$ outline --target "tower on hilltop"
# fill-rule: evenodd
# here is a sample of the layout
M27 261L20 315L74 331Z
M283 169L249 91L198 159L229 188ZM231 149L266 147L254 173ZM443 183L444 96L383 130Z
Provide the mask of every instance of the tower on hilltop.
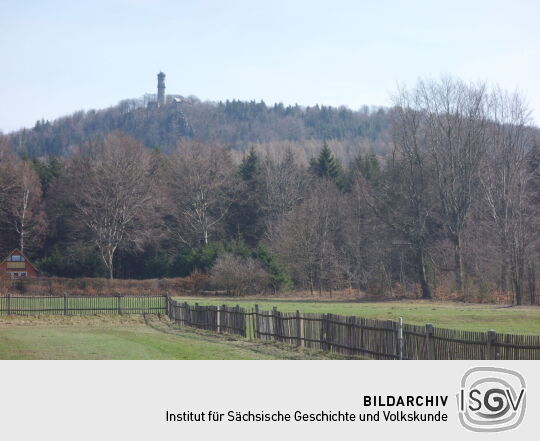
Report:
M159 72L157 76L158 78L158 83L157 106L163 106L165 103L165 75L163 72Z

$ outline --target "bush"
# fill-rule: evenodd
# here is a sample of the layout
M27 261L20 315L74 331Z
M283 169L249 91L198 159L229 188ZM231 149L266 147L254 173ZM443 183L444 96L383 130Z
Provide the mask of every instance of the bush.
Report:
M204 288L207 277L203 274L195 272L187 278L138 280L132 279L117 279L111 280L103 278L83 278L73 279L69 278L47 277L11 279L0 279L0 295L10 294L17 295L23 294L39 296L44 295L61 295L65 293L69 295L90 295L94 296L115 294L130 295L160 295L167 293L172 296L179 296L195 294Z
M55 247L49 255L35 261L36 266L43 274L51 276L68 277L104 277L107 273L106 269L100 256L94 246L74 246L65 248Z
M280 291L290 289L292 286L292 281L289 275L285 270L283 266L277 262L275 255L270 252L266 246L260 245L257 249L256 254L257 258L261 261L264 267L270 274L270 281L271 287L274 293Z
M258 261L250 257L243 257L234 255L230 253L226 253L218 257L210 272L210 282L216 290L226 290L228 294L238 295L239 296L251 293L259 293L267 290L271 283L271 278L269 274Z

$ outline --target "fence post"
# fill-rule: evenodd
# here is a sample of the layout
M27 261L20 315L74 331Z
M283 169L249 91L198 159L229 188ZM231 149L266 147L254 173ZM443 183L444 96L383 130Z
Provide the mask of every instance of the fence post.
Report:
M236 325L239 331L239 335L244 336L242 337L247 337L247 328L246 324L247 322L245 312L246 311L242 309L238 303L236 306L236 321L237 325Z
M486 353L486 359L491 360L496 360L497 358L497 349L495 345L496 341L496 331L494 330L490 330L487 332Z
M176 302L173 302L171 298L167 295L168 314L169 318L174 321L175 324L179 323L178 322L178 309L176 306Z
M301 320L301 316L299 310L296 310L296 324L297 342L297 346L301 346L302 344L302 337L301 333L302 329L301 323L302 324Z
M221 325L221 308L218 304L217 309L217 332L220 333L222 332Z
M322 314L321 329L321 349L324 350L328 350L327 333L327 314Z
M346 345L348 349L347 350L350 355L355 355L356 353L356 345L354 344L355 338L354 339L355 331L354 332L355 317L350 315L347 319L347 341Z
M67 306L68 306L67 304L68 302L66 293L64 293L64 315L67 315L67 308L68 310Z
M275 341L279 341L279 337L278 320L278 315L277 308L275 305L272 309L272 316L274 325L273 328L273 338Z
M403 360L403 322L402 317L399 317L398 324L397 340L398 342L398 358L399 360Z
M184 302L184 305L185 315L187 319L186 322L187 326L192 326L191 323L191 309L190 305L186 302Z
M425 332L426 338L425 342L426 346L427 360L431 360L435 359L434 352L433 327L432 323L431 325L429 322L426 326Z
M232 318L232 333L234 334L238 334L240 329L239 322L239 306L238 304L232 308L232 313L233 311Z
M365 346L364 343L364 320L363 318L359 318L360 336L360 343L359 347L362 351L363 350ZM361 351L360 350L360 354L362 354L365 352Z
M122 313L121 296L122 295L118 295L117 298L117 312L120 316Z
M9 293L7 296L7 314L10 315L11 315L11 296Z
M255 337L260 340L259 318L259 308L258 304L255 304L254 307L254 323Z

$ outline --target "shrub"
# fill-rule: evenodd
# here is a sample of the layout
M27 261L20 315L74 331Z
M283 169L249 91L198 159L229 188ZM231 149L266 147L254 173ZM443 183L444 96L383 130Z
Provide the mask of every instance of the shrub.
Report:
M226 253L218 257L210 272L210 282L216 290L226 290L228 294L239 295L244 295L250 293L259 293L267 290L271 282L271 278L269 274L258 261L250 257L243 257L234 255L230 253Z
M262 263L264 267L270 274L270 284L274 293L278 291L286 290L292 288L292 281L289 275L281 264L279 264L274 254L272 254L266 246L260 245L256 251L256 256Z

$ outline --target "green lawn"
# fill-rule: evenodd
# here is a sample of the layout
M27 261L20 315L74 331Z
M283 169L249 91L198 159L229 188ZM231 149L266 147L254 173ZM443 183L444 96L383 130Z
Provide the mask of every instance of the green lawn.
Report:
M111 316L77 317L50 316L28 317L0 317L0 359L177 359L196 359L211 360L234 359L307 359L340 358L335 355L318 351L311 351L278 344L261 342L252 342L245 339L186 328L176 329L167 320L152 316L145 322L141 316Z
M261 310L270 310L275 305L281 312L293 312L297 310L302 312L329 313L344 315L353 315L365 318L395 320L402 316L405 323L421 325L431 323L436 327L476 331L485 331L493 329L500 333L527 334L540 335L540 307L536 306L507 307L495 305L485 305L443 302L420 301L353 302L290 300L277 299L273 300L251 300L215 298L179 298L175 300L186 301L192 304L197 302L201 305L239 305L246 308L252 308L256 302Z

